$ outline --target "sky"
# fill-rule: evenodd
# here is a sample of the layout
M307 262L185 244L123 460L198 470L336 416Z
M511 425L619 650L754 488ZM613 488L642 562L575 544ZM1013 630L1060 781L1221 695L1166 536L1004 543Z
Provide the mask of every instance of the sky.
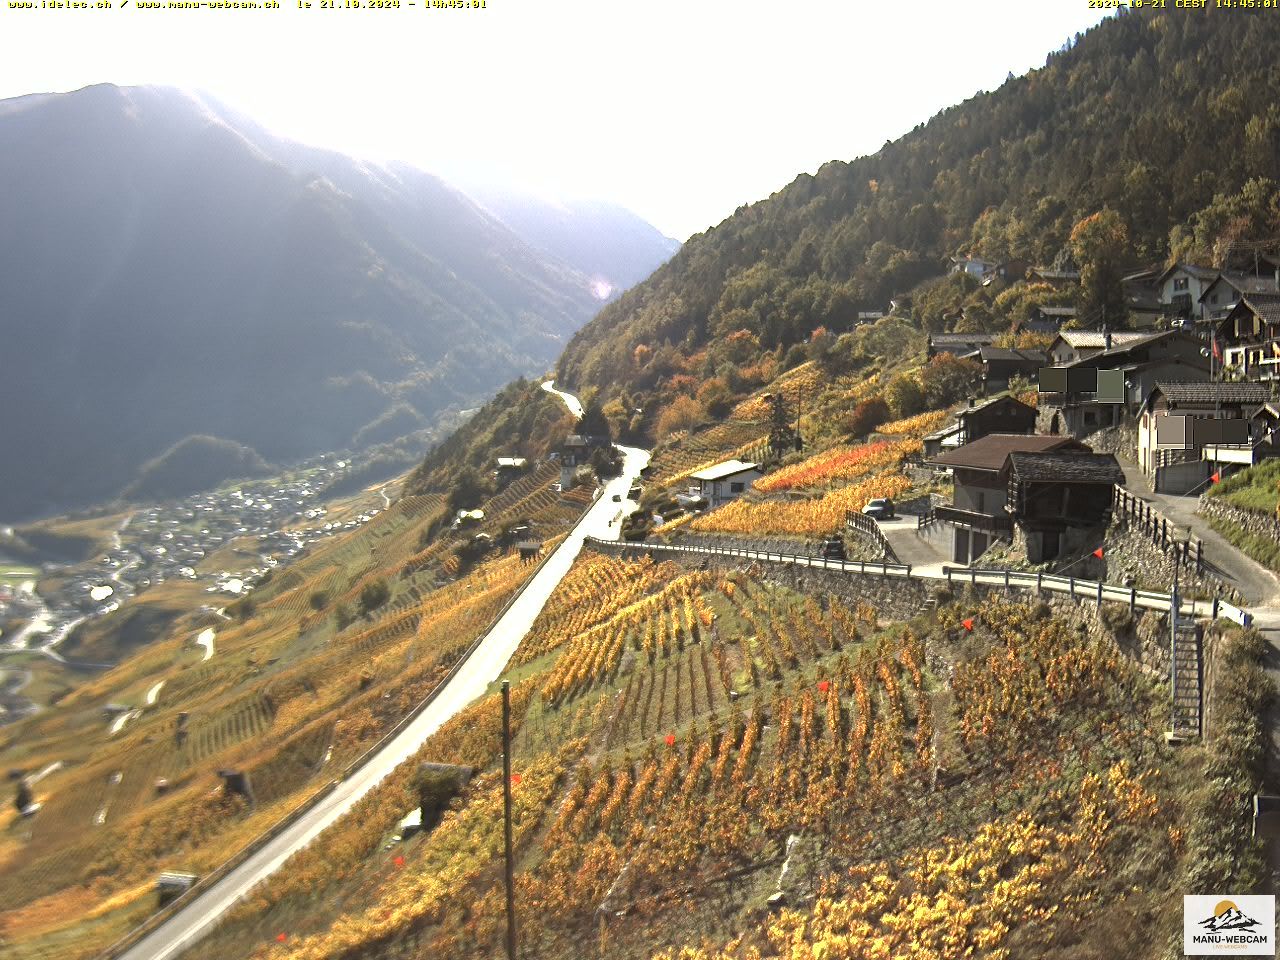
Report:
M94 83L165 84L206 91L285 136L369 158L407 161L458 182L487 181L553 196L604 199L625 206L681 241L829 161L869 154L944 108L1044 63L1047 54L1101 18L1084 0L995 0L981 5L943 2L650 0L484 0L484 9L408 8L348 9L280 0L280 10L142 9L113 0L109 9L13 9L0 1L0 97L74 89Z

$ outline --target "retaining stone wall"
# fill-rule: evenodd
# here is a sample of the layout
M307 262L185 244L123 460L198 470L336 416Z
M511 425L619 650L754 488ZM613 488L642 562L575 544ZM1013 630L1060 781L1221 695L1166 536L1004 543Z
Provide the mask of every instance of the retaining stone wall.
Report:
M1262 538L1280 541L1280 521L1274 515L1238 508L1226 502L1221 498L1203 495L1199 498L1198 513L1203 516L1235 523L1246 531Z

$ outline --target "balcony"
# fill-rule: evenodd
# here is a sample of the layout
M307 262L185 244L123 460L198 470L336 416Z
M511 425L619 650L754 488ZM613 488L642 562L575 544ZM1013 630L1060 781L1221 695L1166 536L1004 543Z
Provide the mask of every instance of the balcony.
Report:
M973 529L1008 534L1012 534L1012 518L1002 510L1000 514L987 514L946 505L939 505L933 510L938 520L965 525Z

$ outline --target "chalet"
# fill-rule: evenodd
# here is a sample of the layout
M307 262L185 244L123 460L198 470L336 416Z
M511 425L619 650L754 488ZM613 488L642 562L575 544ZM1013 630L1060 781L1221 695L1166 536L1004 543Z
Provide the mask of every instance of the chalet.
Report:
M1028 270L1026 275L1028 280L1033 283L1047 283L1057 288L1067 287L1079 283L1080 279L1079 271L1073 265L1062 268L1046 267L1033 267Z
M1199 300L1201 320L1205 322L1216 322L1226 317L1239 302L1242 296L1254 294L1273 294L1280 291L1280 285L1275 274L1258 274L1240 271L1221 271L1216 278L1204 289Z
M957 415L957 446L972 442L990 434L1033 434L1037 415L1037 410L1009 395L1005 394L980 402L970 399L968 406Z
M744 494L753 482L763 475L757 464L734 459L723 462L691 474L691 479L697 482L699 497L713 507L719 506Z
M1071 330L1060 332L1048 349L1050 364L1060 365L1077 361L1140 339L1149 335L1141 332L1123 331L1112 332L1106 331Z
M583 434L570 434L562 443L559 452L561 472L561 489L566 492L574 487L576 468L590 463L594 450L609 447L611 440L606 436Z
M949 272L954 273L964 273L976 279L981 280L990 275L995 274L999 267L997 262L977 257L951 257Z
M1236 371L1248 380L1273 380L1280 377L1280 293L1243 293L1225 317L1213 324L1212 332L1216 340L1217 356L1226 369Z
M1071 305L1047 305L1034 307L1031 312L1029 319L1022 324L1022 329L1028 330L1039 333L1058 333L1066 322L1075 319L1077 312L1076 307Z
M528 465L527 459L523 457L498 457L495 462L494 475L501 483L507 483L525 471Z
M1042 563L1090 542L1092 531L1109 524L1114 486L1124 484L1124 474L1114 455L1064 450L1045 452L1014 451L1009 456L1008 506L1018 534L1024 538L1028 563Z
M979 348L978 358L982 365L982 377L985 390L989 393L995 393L1008 389L1009 381L1015 376L1021 376L1034 383L1040 367L1046 364L1046 353L1038 350L1019 350L984 346Z
M922 452L925 459L931 459L945 450L954 449L960 445L960 426L958 422L952 422L922 438Z
M1219 271L1214 268L1184 263L1174 263L1151 281L1156 300L1167 307L1172 314L1187 319L1194 319L1198 316L1200 298L1218 276Z
M997 540L1012 540L1017 532L1024 536L1034 563L1049 559L1070 546L1070 531L1081 531L1105 523L1109 516L1112 484L1123 481L1123 474L1113 455L1094 455L1090 448L1071 438L1030 435L991 434L931 459L931 464L954 472L954 504L934 508L935 517L952 529L952 560L970 564Z
M1050 434L1082 438L1098 430L1119 425L1126 417L1134 416L1157 382L1163 380L1205 381L1209 377L1208 361L1203 355L1203 347L1196 337L1180 329L1153 333L1113 335L1112 346L1099 352L1090 349L1087 356L1048 368L1069 381L1067 390L1059 389L1048 371L1041 371L1038 428ZM1086 385L1077 388L1069 386L1073 378ZM1103 372L1110 375L1109 384Z
M942 353L950 353L957 356L964 356L976 353L982 346L990 346L994 341L996 335L985 333L945 333L929 335L927 355L931 358Z
M1280 410L1272 401L1269 385L1259 383L1183 382L1157 382L1141 409L1138 425L1138 463L1157 492L1185 494L1205 485L1212 473L1252 465L1280 453L1280 433L1276 433Z

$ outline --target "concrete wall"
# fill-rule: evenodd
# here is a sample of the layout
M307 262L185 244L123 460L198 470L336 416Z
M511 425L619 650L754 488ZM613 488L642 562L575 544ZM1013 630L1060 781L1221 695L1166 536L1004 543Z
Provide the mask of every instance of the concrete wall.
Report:
M1155 475L1155 492L1179 495L1188 493L1204 483L1209 477L1209 462L1201 460L1172 464L1157 468Z

